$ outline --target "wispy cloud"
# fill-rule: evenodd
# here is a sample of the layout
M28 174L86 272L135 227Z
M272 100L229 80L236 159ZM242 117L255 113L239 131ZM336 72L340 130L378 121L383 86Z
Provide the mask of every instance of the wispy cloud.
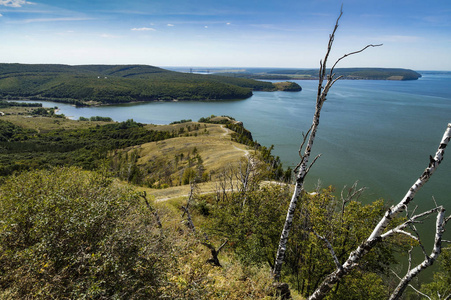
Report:
M0 17L3 17L2 13L1 15L0 13Z
M141 28L133 28L130 30L135 31L156 31L156 29L147 27L143 27Z
M176 25L172 24L167 24L168 27L174 27Z
M55 22L74 21L81 21L92 20L92 18L85 18L67 17L62 17L58 18L41 18L29 19L25 19L17 22L23 23L27 23L44 22Z
M22 5L29 4L34 4L34 3L23 0L0 0L0 6L15 7L22 7Z

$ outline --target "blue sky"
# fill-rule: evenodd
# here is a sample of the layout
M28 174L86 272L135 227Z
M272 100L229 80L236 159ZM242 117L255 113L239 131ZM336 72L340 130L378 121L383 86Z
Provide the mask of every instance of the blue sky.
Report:
M339 67L396 67L420 70L451 70L451 1L445 0L319 0L195 0L189 1L175 0L0 0L0 62L84 64L145 64L159 66L253 67L316 68L325 51L328 38L343 3L343 16L336 36L332 59L361 48L368 44L385 44L381 47L368 49L364 53L351 57L340 63Z

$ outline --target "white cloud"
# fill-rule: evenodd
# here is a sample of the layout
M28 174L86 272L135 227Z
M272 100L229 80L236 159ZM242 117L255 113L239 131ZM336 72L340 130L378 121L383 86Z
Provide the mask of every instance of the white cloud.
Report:
M2 13L1 15L0 13L0 17L3 17Z
M205 26L203 27L207 29L208 27L209 26Z
M52 22L71 21L81 21L92 20L92 18L81 18L67 17L64 17L60 18L45 18L29 19L25 19L21 21L16 22L19 23L26 23L45 22Z
M130 30L135 31L157 31L153 28L144 27L140 28L133 28Z
M229 22L227 23L225 24L227 25L231 25L231 23Z
M172 24L167 24L168 27L174 27L176 25Z
M0 6L17 7L22 7L22 5L29 4L34 4L34 3L23 0L0 0Z

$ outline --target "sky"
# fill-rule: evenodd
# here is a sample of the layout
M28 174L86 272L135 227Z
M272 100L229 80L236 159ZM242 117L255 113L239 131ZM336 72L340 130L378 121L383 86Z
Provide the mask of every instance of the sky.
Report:
M405 68L417 70L451 70L451 1L445 0L202 0L0 0L0 63L54 63L75 65L84 64L143 64L164 67L178 66L193 67L232 67L317 68L326 50L328 39L343 4L343 10L330 59L334 60L347 53L358 50L369 44L383 44L383 46L370 49L341 61L338 67L382 67Z

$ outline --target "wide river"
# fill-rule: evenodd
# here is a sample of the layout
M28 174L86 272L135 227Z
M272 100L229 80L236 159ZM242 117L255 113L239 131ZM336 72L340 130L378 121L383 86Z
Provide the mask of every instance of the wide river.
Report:
M313 149L314 155L323 153L308 176L307 189L313 189L320 180L322 186L335 185L339 190L345 185L351 185L358 180L360 185L368 187L365 199L372 200L382 198L395 203L402 197L428 164L430 155L434 155L447 124L451 122L451 72L422 72L423 77L414 81L369 81L361 80L351 81L343 80L337 82L330 92L324 107L318 132ZM253 96L245 100L197 102L159 102L114 106L78 108L68 105L43 102L45 106L58 106L65 115L74 118L96 116L107 116L119 121L130 119L143 123L164 124L183 119L197 120L210 115L228 115L244 122L245 127L251 131L255 140L266 146L275 145L274 153L280 156L285 166L294 166L299 161L298 150L303 132L307 131L312 121L317 85L317 81L297 81L304 89L300 92L254 92ZM440 203L445 203L451 213L451 150L447 152L443 163L415 200L423 210L433 205L432 196Z
M322 187L333 185L339 190L345 185L351 186L357 179L360 185L368 188L363 201L368 202L381 198L391 203L397 203L421 174L429 161L429 155L434 155L448 123L451 123L451 72L421 72L424 77L414 81L338 81L332 89L324 106L317 136L312 153L322 155L310 172L306 185L308 189L314 189L320 180ZM274 154L279 155L285 166L295 166L299 161L298 151L303 133L307 131L312 123L317 87L317 81L297 81L304 89L300 92L254 92L253 96L245 100L197 102L159 102L113 106L80 108L58 103L43 102L44 106L58 106L62 113L73 118L97 116L110 117L117 121L132 119L143 123L164 124L183 119L197 120L210 115L228 115L244 122L245 127L251 131L255 140L266 146L275 145ZM413 204L419 206L417 212L434 207L433 196L438 204L444 204L449 216L451 209L451 144L443 162L427 184L416 196ZM426 249L430 251L433 238L434 216L419 230L427 244ZM433 269L428 269L421 277L426 281ZM445 239L451 240L451 230L447 231ZM418 260L423 259L421 253L417 253Z

